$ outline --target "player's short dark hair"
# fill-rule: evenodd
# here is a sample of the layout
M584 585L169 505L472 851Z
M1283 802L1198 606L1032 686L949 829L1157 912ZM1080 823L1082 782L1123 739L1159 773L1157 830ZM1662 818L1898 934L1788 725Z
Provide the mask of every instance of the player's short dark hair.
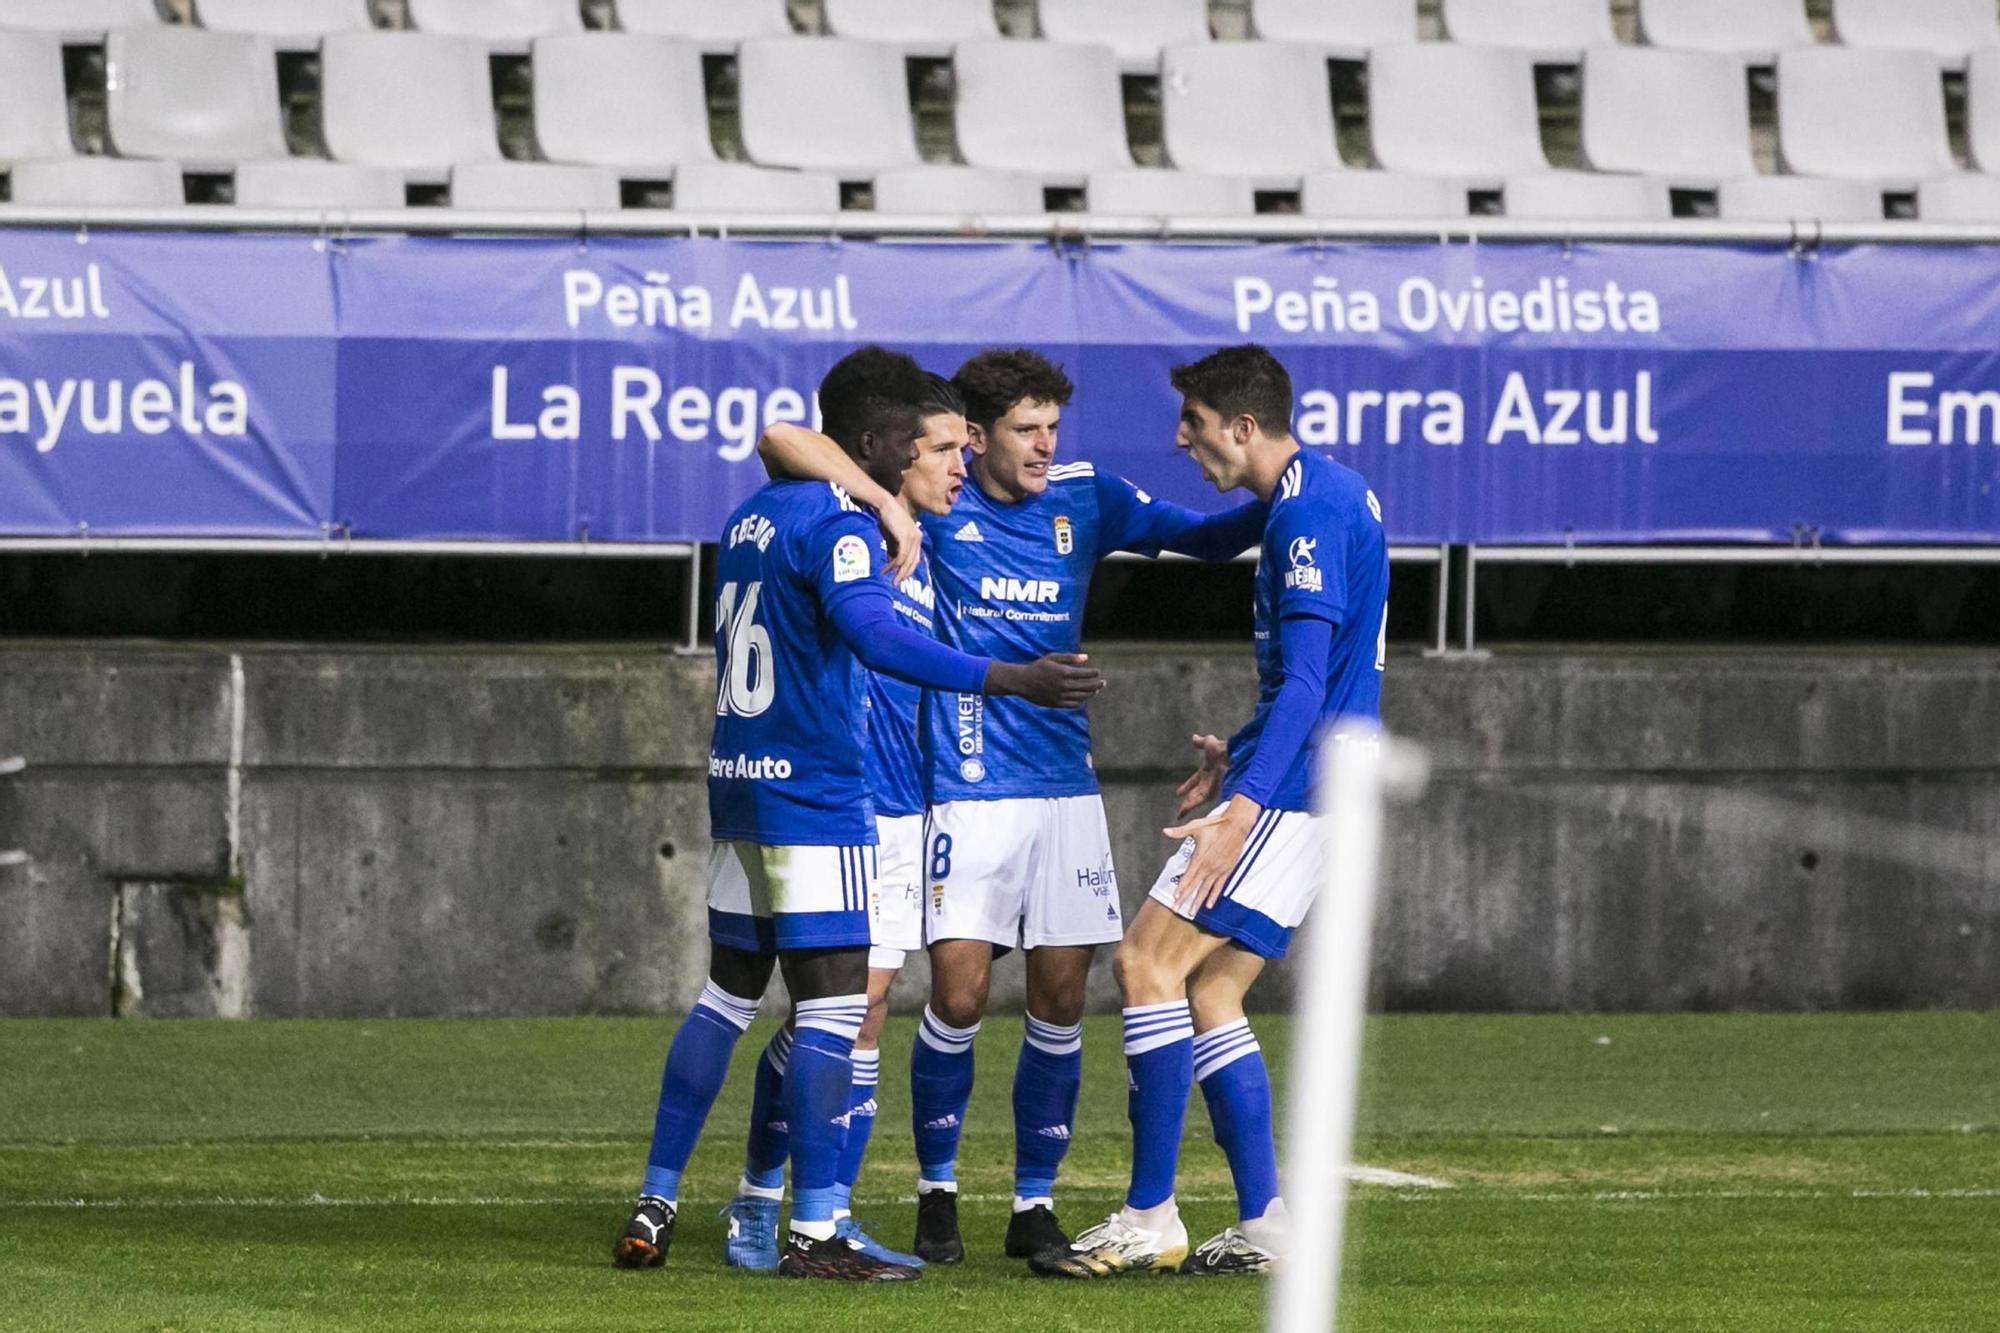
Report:
M920 406L931 394L928 375L910 356L872 345L851 352L834 365L820 383L818 394L823 430L845 449L855 449L864 433L886 434L899 427L914 430Z
M930 372L927 376L929 384L929 394L919 404L920 415L925 416L948 413L960 416L966 415L966 405L964 399L950 379Z
M1246 414L1254 418L1267 435L1290 434L1294 390L1287 370L1265 347L1253 343L1223 348L1194 362L1174 366L1170 372L1170 384L1185 397L1214 409L1226 423Z
M968 420L985 431L1017 404L1026 401L1066 406L1074 393L1074 384L1059 366L1030 349L985 349L961 365L951 381L964 400Z

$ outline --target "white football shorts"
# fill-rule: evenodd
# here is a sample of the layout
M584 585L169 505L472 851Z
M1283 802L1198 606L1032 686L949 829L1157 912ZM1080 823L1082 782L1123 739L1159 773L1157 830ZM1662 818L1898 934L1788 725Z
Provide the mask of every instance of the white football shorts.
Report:
M876 816L878 869L871 896L871 944L869 966L873 969L897 970L905 963L907 952L922 948L923 912L922 862L924 853L926 816L920 814L900 816Z
M1195 913L1175 906L1174 895L1193 853L1193 839L1186 839L1161 872L1149 896L1195 924L1270 960L1285 957L1292 935L1312 905L1322 878L1324 828L1320 817L1309 812L1268 809L1259 814L1216 903Z
M714 844L708 863L710 937L715 942L738 950L757 953L870 945L870 894L876 874L877 850L874 846L767 845L727 841Z
M983 939L1001 947L1083 946L1117 942L1123 927L1102 798L1090 795L949 802L932 808L924 849L923 878L928 887L924 909L924 943L950 939Z

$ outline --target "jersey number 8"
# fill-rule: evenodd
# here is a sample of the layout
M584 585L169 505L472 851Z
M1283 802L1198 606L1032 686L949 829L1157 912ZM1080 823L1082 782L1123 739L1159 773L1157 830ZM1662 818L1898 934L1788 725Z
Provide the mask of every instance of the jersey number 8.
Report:
M739 585L733 581L722 586L718 598L716 616L720 658L716 714L746 717L761 716L772 704L776 690L770 631L755 621L762 583L753 581L743 588L739 602Z

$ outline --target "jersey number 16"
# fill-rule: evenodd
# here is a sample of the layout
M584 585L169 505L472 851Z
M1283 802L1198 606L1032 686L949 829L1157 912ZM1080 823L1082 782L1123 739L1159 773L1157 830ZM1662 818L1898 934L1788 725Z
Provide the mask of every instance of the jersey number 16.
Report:
M776 688L770 631L756 620L762 582L752 581L742 588L740 600L738 583L725 583L719 593L716 612L719 656L717 714L755 717L765 712L773 702Z

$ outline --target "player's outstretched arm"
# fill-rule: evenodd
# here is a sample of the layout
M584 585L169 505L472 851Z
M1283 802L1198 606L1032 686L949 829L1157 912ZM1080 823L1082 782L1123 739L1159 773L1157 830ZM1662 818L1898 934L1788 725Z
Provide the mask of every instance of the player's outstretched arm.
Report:
M864 472L831 437L792 423L773 423L759 438L757 450L768 476L775 480L825 481L841 487L856 502L873 510L889 551L888 574L892 582L899 582L915 571L921 550L921 531L904 506Z
M981 693L1019 696L1045 708L1079 708L1103 688L1103 676L1080 655L1052 654L1022 665L964 654L908 627L895 613L885 592L878 596L850 596L839 601L831 611L832 624L864 667L926 688L965 694Z
M1207 514L1167 501L1155 499L1119 476L1099 472L1095 477L1097 500L1103 525L1104 550L1126 550L1154 557L1164 550L1209 562L1225 562L1260 544L1270 508L1264 501L1253 500L1217 514Z
M1080 654L1047 654L1033 662L1017 664L995 661L987 670L984 693L1019 696L1044 708L1065 709L1080 708L1102 689L1105 682L1097 668L1089 666L1087 656Z

